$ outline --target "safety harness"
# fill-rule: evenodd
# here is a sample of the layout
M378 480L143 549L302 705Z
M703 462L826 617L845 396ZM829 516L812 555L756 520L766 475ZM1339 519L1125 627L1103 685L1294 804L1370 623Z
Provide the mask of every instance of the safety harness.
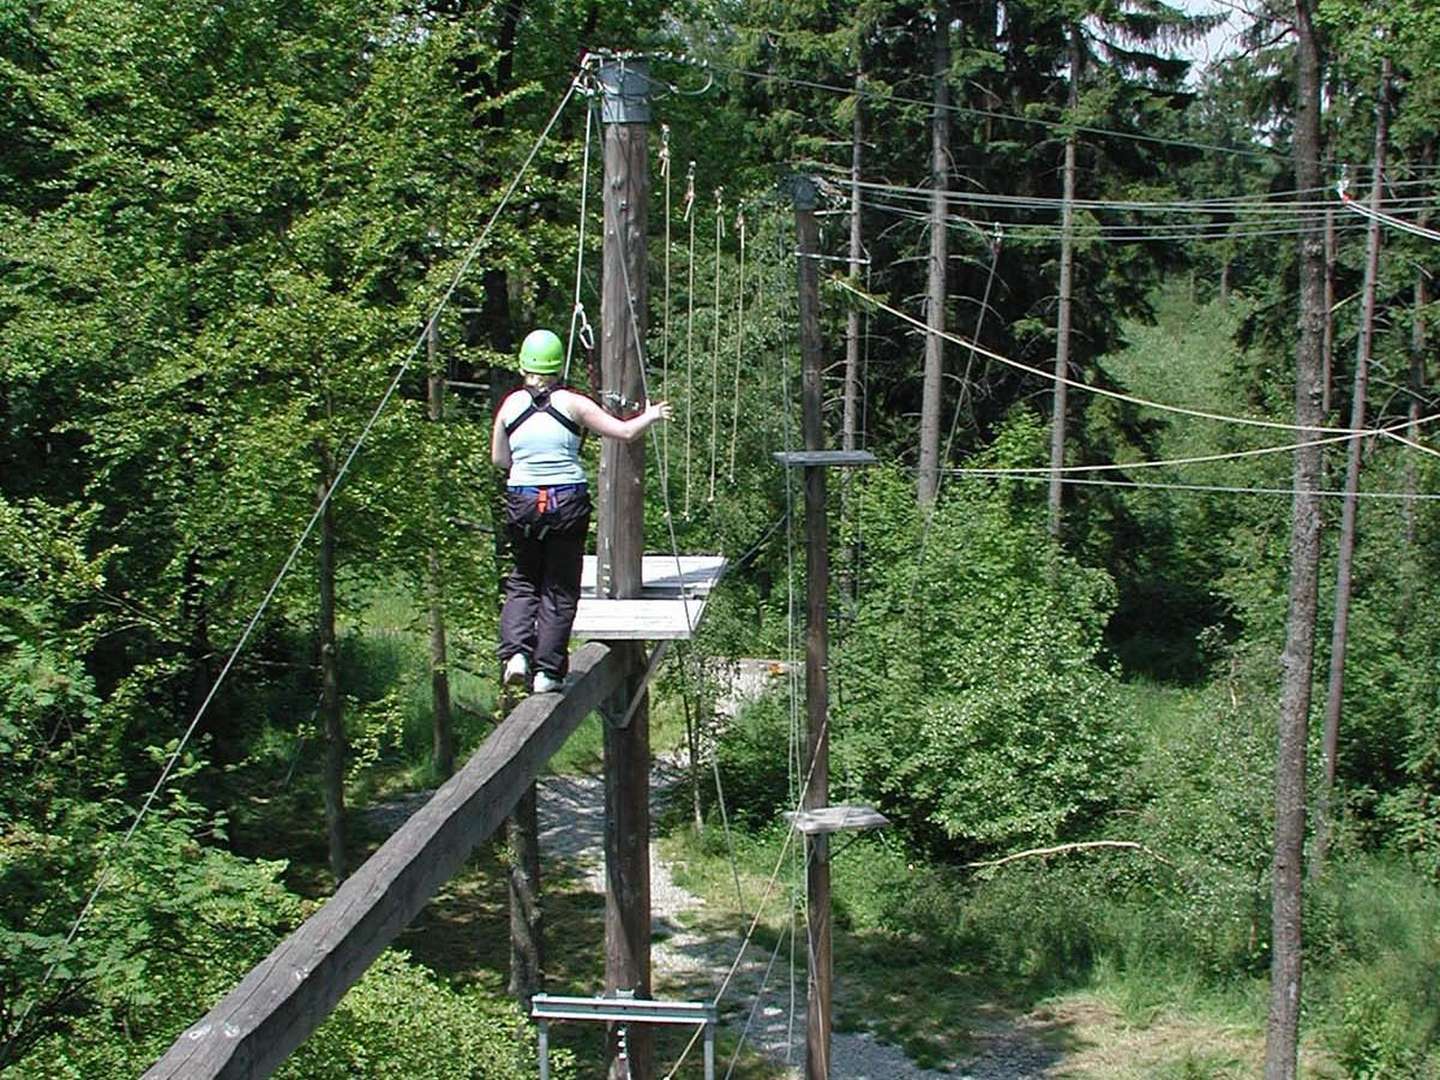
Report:
M540 486L535 491L534 504L512 502L507 509L511 525L521 530L525 536L542 539L559 523L544 520L553 507L553 492L550 487ZM581 439L583 446L586 430L554 406L550 400L554 387L543 389L525 386L531 401L520 414L503 426L508 439L521 424L536 414L543 413L549 415L567 430ZM588 500L583 511L588 516Z

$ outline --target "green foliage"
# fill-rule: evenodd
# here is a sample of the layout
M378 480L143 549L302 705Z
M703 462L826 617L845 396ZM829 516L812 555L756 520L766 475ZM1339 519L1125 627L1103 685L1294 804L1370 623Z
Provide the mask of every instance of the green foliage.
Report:
M156 806L125 844L108 838L78 860L58 845L80 841L75 822L44 851L34 848L38 837L11 834L3 866L7 897L22 909L8 911L1 939L6 1000L19 1007L10 1014L5 1054L19 1076L82 1077L137 1074L164 1050L179 1029L196 1019L196 1003L217 1000L300 919L302 903L276 883L284 864L244 861L214 846L224 835L190 802L174 794ZM81 934L68 946L63 940L91 885L103 880ZM48 874L43 890L23 885L27 864ZM121 816L121 806L107 805L99 823L113 826Z
M475 1080L528 1080L538 1070L535 1030L513 1002L495 999L476 988L451 988L398 952L388 951L380 956L323 1025L287 1060L276 1076L296 1080L327 1080L359 1075L397 1080L443 1080L452 1076ZM569 1050L551 1048L551 1074L561 1080L576 1077L574 1055Z
M848 703L843 724L834 734L837 773L931 843L943 836L958 852L988 851L1079 836L1113 803L1132 746L1121 698L1100 654L1100 633L1115 594L1108 578L1051 550L1037 508L1010 484L973 483L946 493L930 518L914 509L913 493L897 475L878 472L867 478L855 539L862 545L861 590L855 623L845 637L836 670ZM1037 426L1022 418L1001 438L991 460L1000 464L1039 437Z
M730 822L738 827L760 831L781 820L784 812L795 808L799 780L789 775L792 758L788 699L774 692L742 709L737 718L725 728L714 749ZM701 790L710 802L715 802L714 785L706 784Z

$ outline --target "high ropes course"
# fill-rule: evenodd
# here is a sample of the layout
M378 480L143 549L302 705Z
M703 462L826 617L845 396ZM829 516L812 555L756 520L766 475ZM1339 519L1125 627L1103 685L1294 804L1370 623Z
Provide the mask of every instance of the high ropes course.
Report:
M792 721L790 831L727 974L707 1003L656 1001L650 992L648 685L669 645L695 636L708 599L729 566L724 556L681 554L675 524L725 496L737 477L737 447L753 441L740 416L747 355L765 335L746 314L769 309L781 284L751 264L759 209L714 190L711 235L701 234L695 162L678 177L667 125L662 125L658 160L663 189L663 317L656 356L647 356L649 160L646 135L652 89L680 90L653 78L643 57L588 54L417 334L118 845L123 848L164 791L215 697L253 636L368 438L423 350L560 118L578 96L587 100L573 299L564 371L597 340L584 304L593 140L604 147L599 381L590 388L615 413L672 394L684 402L683 422L649 434L669 550L644 553L645 447L601 450L598 554L588 559L570 676L563 691L521 699L469 761L311 916L202 1018L188 1028L145 1075L150 1078L264 1076L300 1044L481 842L503 827L550 757L592 710L606 717L607 893L605 994L592 998L535 997L535 1019L607 1022L612 1060L652 1054L647 1024L689 1024L696 1035L664 1075L673 1077L704 1035L706 1077L713 1076L715 1017L767 906L783 898L794 912L797 884L781 888L785 865L807 880L808 1076L828 1075L829 986L828 837L834 830L884 824L868 807L829 807L825 786L829 720L825 678L825 471L874 460L864 451L826 451L818 280L825 256L815 238L813 182L791 188L797 240L784 252L796 271L799 373L791 371L791 342L767 342L782 358L777 411L786 508L754 546L764 546L785 525L788 561L796 558L791 475L804 474L808 599L804 688L807 729ZM1318 191L1165 202L1073 201L1073 207L1128 215L1123 221L1097 225L1090 239L1118 243L1296 235L1336 209L1435 241L1440 234L1410 218L1425 208L1424 195L1395 184L1396 198L1382 211ZM1069 388L1189 420L1276 432L1276 444L1225 453L1117 464L943 470L949 475L986 480L998 477L1234 493L1295 494L1287 488L1144 482L1128 477L1135 470L1240 460L1359 439L1383 439L1419 453L1440 456L1418 438L1440 415L1372 427L1303 426L1268 417L1235 415L1154 400L1068 378ZM1051 243L1060 238L1060 200L978 192L947 192L944 225L978 237L990 261L971 336L938 328L852 277L834 276L832 286L869 317L881 314L918 338L935 334L969 356L1053 385L1057 376L981 344L1002 243ZM930 222L930 190L854 180L852 206L903 221ZM112 884L113 849L65 940L72 945L101 892ZM792 597L790 715L798 718L797 631ZM676 256L683 256L685 309L676 311L672 278ZM853 96L855 88L784 79L805 88ZM803 447L797 445L790 416L800 397ZM1369 497L1435 499L1435 495L1367 491ZM730 74L762 81L776 76L735 69ZM1212 152L1254 152L1182 143ZM710 310L696 309L708 291Z

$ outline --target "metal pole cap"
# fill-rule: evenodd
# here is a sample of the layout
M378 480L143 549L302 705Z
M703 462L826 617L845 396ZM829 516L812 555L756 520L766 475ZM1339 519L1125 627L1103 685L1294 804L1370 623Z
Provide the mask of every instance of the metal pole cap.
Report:
M651 80L648 74L648 65L644 60L633 59L607 59L600 64L598 76L602 91L602 122L607 123L649 123L652 117L649 100Z

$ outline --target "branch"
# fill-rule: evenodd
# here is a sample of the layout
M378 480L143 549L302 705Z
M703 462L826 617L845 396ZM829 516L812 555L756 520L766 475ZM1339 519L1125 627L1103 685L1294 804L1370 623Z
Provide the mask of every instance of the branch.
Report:
M1101 840L1097 841L1070 843L1053 847L1032 849L1011 854L1000 859L966 863L966 868L992 868L1025 858L1070 853L1076 851L1099 848L1118 848L1135 850L1148 855L1171 869L1175 869L1175 864L1144 845L1134 841Z

